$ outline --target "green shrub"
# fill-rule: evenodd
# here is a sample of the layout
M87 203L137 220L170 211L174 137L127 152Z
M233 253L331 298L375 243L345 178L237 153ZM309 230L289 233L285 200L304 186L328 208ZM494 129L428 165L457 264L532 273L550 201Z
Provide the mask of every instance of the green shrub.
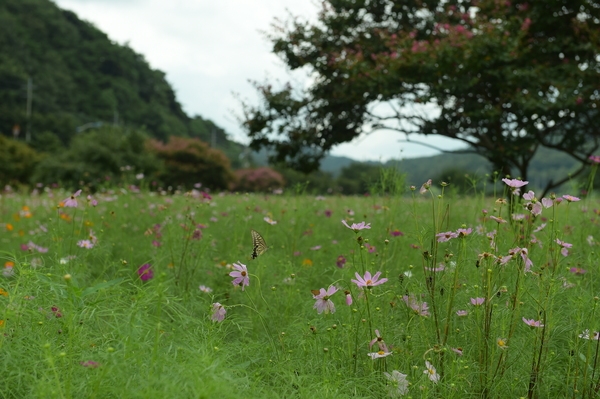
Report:
M21 184L29 182L33 170L40 161L41 157L34 149L23 143L0 135L0 184Z
M160 164L154 155L145 150L144 144L146 137L141 131L132 131L115 127L104 127L97 130L85 132L75 137L66 151L43 159L37 167L33 176L33 182L39 182L47 184L60 183L69 188L74 189L86 184L94 190L107 182L120 184L133 181L133 175L140 173L147 175L157 174L160 168Z

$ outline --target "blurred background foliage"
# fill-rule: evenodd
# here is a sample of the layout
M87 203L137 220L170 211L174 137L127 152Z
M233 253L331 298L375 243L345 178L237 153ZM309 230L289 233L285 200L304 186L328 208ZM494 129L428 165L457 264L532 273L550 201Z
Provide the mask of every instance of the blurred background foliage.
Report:
M127 46L112 42L107 35L72 12L60 9L51 0L3 0L0 5L0 185L29 186L37 184L59 184L74 190L84 185L96 190L109 185L134 184L156 189L170 187L187 189L200 182L205 189L232 189L242 191L264 191L283 187L291 191L325 194L378 194L403 191L390 187L390 176L405 187L411 184L419 186L430 177L437 183L445 180L455 192L467 194L473 189L472 176L478 176L478 184L489 179L490 164L484 157L474 154L443 154L433 157L386 162L360 162L344 157L326 156L319 170L306 174L279 163L266 168L268 155L265 151L254 152L242 144L232 141L224 130L211 121L198 115L189 116L184 112L163 72L152 69L144 57ZM556 151L540 149L531 162L529 177L533 187L540 187L559 174L569 173L576 165L572 160Z

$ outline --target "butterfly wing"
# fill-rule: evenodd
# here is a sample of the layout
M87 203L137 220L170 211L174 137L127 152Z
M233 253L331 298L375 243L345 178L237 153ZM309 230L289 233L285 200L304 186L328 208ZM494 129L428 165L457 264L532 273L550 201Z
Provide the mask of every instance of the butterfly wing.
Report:
M251 233L253 242L253 249L252 256L251 254L252 259L256 259L258 256L263 254L268 248L263 237L256 231L251 229Z

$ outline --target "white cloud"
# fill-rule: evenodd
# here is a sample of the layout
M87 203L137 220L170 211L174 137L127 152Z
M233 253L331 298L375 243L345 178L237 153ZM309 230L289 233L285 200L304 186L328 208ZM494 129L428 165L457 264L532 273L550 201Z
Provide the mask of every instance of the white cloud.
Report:
M177 93L178 99L188 114L201 116L212 120L227 131L238 141L247 142L235 116L241 112L240 104L233 93L238 93L241 99L257 99L254 89L248 80L263 82L266 78L286 81L299 76L289 74L280 60L270 52L270 44L261 32L270 32L275 18L287 19L287 8L293 14L309 19L315 19L319 7L310 0L217 0L55 0L58 6L74 11L79 17L92 23L107 34L114 41L121 44L128 43L131 48L142 54L154 69L162 70ZM421 147L409 147L396 142L402 136L392 133L383 134L379 132L337 147L332 153L360 159L386 160L400 155L400 149L405 148L402 156L432 154ZM433 139L422 139L429 142Z

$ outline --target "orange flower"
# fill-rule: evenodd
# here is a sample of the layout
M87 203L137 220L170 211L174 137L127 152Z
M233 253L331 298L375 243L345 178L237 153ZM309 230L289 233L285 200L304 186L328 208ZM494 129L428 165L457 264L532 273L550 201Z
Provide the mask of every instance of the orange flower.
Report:
M0 295L5 296L3 297L8 297L9 293L8 295L8 292L1 288L0 289Z
M3 321L5 320L0 320L0 327L3 327L5 322Z
M8 262L5 262L4 266L5 268L8 267L14 267L15 263L14 265L14 262L10 261L6 261Z
M303 260L302 264L303 266L307 266L309 267L313 266L313 261L310 259L307 258Z
M31 218L32 217L32 213L30 211L28 206L23 206L21 211L20 212L20 216L27 218Z
M13 231L14 228L12 224L8 223L7 222L6 226L5 226L8 231Z
M68 214L62 213L60 214L60 218L66 221L71 221L71 217Z

